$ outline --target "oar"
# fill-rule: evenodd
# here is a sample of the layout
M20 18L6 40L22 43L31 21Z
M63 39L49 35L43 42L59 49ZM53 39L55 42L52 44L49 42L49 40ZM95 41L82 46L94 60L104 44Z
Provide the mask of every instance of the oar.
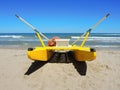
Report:
M90 34L91 31L103 21L111 14L109 13L107 14L95 24L90 28L83 34L76 40L70 45L73 45L79 41L81 37L85 36L89 31Z
M33 30L38 33L48 41L49 40L45 35L41 33L34 27L26 21L21 17L16 14L15 16L23 22Z

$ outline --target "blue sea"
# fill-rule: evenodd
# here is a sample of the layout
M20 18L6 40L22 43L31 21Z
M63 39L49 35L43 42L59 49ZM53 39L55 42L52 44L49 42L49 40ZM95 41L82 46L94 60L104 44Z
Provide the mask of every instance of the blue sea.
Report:
M41 46L41 45L37 37L36 37L35 33L0 33L0 47L6 46L23 47L30 47ZM115 49L120 49L120 33L92 33L85 44L85 46L88 46L96 48L113 48L111 49L117 48ZM49 38L51 38L57 36L61 38L71 39L70 40L70 44L75 40L81 35L83 34L81 33L43 33ZM47 40L43 39L46 44L47 44ZM81 42L78 42L77 45L80 45ZM83 39L79 40L82 41L82 40Z

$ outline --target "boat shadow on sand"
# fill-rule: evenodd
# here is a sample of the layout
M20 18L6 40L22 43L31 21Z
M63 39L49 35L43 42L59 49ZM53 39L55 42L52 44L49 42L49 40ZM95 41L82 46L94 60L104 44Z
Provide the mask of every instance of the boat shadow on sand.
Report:
M84 62L76 61L74 57L73 52L69 52L65 53L54 53L52 57L50 58L51 59L46 62L47 61L34 61L30 66L26 72L25 75L30 75L31 74L43 66L48 63L72 63L74 66L76 70L81 76L85 76L87 71L87 66L86 62Z

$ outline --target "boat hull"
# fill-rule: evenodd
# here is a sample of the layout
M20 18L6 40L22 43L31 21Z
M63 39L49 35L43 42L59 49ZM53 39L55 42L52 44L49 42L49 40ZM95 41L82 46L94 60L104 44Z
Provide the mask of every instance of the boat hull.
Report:
M91 61L96 59L96 50L95 49L91 49L91 47L89 51L87 50L88 51L84 50L77 50L73 51L75 59L78 61Z
M63 49L67 50L68 49L68 50L73 52L75 60L78 61L91 61L96 59L96 50L94 49L92 49L88 47L79 48L77 47L73 47L69 48L62 48L59 49L64 51ZM27 54L29 59L33 60L36 61L34 60L43 61L48 61L51 57L56 49L56 48L52 47L54 48L51 48L47 47L49 48L37 47L35 48L29 48ZM60 48L57 48L58 49Z
M45 49L47 48L40 47L39 48L31 49L31 51L29 47L27 54L29 59L33 60L44 61L48 61L51 57L53 55L53 51L49 50Z

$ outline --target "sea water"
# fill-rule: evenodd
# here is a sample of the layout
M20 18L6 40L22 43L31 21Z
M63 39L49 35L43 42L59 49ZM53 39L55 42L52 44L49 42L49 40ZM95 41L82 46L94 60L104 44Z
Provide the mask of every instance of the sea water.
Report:
M22 46L29 47L41 46L40 42L39 42L38 38L37 38L35 33L0 33L0 46L20 46L18 47ZM85 44L85 46L89 46L95 48L113 48L120 49L120 33L91 33ZM70 39L70 44L80 37L83 34L81 33L44 33L44 35L46 35L50 40L51 38L56 36L61 38ZM83 39L82 37L79 42L75 43L78 45L80 45ZM47 39L46 41L43 37L43 40L47 46Z

